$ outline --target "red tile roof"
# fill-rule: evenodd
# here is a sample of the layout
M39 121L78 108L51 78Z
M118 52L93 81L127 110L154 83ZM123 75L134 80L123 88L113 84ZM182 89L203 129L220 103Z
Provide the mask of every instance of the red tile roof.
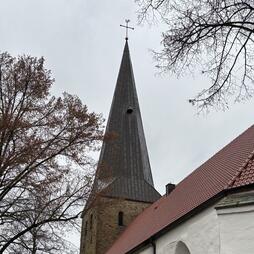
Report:
M233 180L230 186L230 188L233 188L245 186L254 183L254 152L252 152L247 160L245 164L242 168L242 170L239 170L238 174L237 175Z
M254 183L254 162L253 158L254 154L254 124L242 134L217 153L178 184L174 190L168 196L164 196L149 207L133 221L109 250L106 254L123 254L137 246L167 226L178 220L213 197L225 190Z

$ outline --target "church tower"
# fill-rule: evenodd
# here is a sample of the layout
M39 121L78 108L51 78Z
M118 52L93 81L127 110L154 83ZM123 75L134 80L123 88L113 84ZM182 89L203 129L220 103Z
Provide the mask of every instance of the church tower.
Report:
M126 37L126 41L111 108L106 129L111 138L103 143L99 161L92 192L84 210L82 217L82 226L80 254L104 254L117 238L122 231L131 223L133 219L152 203L160 198L160 194L155 190L148 155L142 122L138 99L130 56L128 42Z

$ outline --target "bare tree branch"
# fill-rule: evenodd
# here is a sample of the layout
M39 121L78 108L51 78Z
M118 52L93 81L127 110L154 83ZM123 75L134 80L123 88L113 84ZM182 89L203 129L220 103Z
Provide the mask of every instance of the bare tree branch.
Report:
M152 20L156 14L168 26L168 30L162 34L162 52L155 52L155 58L158 62L158 67L163 71L168 71L178 75L178 76L188 72L200 72L207 76L211 79L211 85L203 90L194 98L189 101L202 110L215 106L219 108L223 108L228 107L228 99L233 96L235 101L239 101L250 98L253 94L254 74L254 2L251 0L193 0L189 1L185 0L136 0L140 7L139 14L140 21L149 20L150 16Z

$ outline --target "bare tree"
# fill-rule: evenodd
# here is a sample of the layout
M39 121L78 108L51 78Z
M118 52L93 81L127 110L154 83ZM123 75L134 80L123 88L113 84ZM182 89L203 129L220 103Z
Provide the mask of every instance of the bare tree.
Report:
M228 100L232 95L235 101L239 101L250 98L253 94L254 78L254 0L136 0L140 7L139 17L141 21L160 18L167 25L167 30L162 35L163 50L154 54L158 62L158 66L164 71L169 71L181 75L189 71L193 72L198 71L207 76L211 79L211 84L202 91L194 98L189 101L196 105L201 109L208 108L211 106L228 107Z
M44 60L28 56L15 58L4 52L0 56L0 233L0 253L72 253L64 237L69 228L75 226L75 220L80 214L90 191L93 174L92 161L89 155L89 151L96 150L102 137L102 121L101 116L94 113L90 113L77 97L65 93L61 99L50 95L50 88L54 82L49 71L44 68Z

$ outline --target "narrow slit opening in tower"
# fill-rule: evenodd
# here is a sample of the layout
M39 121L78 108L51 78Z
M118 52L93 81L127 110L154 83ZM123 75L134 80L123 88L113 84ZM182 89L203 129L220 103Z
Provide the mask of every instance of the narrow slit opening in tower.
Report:
M121 210L118 214L118 224L119 226L123 226L124 224L124 220L123 222L124 217L123 219L124 215L124 214Z

